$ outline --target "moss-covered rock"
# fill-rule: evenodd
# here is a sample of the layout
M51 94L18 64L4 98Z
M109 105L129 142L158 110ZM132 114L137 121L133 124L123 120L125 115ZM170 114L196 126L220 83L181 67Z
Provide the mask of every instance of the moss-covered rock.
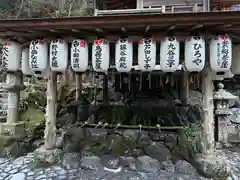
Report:
M27 121L33 123L38 123L42 121L44 121L44 117L45 113L44 114L43 110L34 108L35 107L28 107L26 111L21 113L20 118L21 121Z
M16 137L8 136L2 136L4 135L0 136L0 157L9 156L17 156L19 152L19 146L18 139Z

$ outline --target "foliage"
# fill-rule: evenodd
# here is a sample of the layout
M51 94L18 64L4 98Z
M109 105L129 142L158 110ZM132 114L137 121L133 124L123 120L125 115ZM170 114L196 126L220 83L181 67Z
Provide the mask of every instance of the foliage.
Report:
M193 151L193 153L199 153L200 151L198 142L199 140L201 127L200 123L194 123L192 124L191 124L185 127L183 132L187 139L187 141L190 147Z
M38 17L36 18L50 17L55 18L60 17L81 16L88 16L93 14L93 12L92 8L88 8L88 2L85 0L59 0L55 2L57 3L48 3L51 1L37 0L39 1L33 0L3 0L5 1L0 1L0 19L15 19L25 17L23 18L30 17Z
M23 92L26 94L24 98L20 101L20 105L19 109L20 113L20 119L23 121L37 121L44 120L44 113L47 101L46 100L46 96L45 91L46 93L46 88L44 85L40 84L37 84L30 86Z
M187 126L182 130L179 131L180 142L179 143L177 147L173 152L173 156L177 156L188 161L192 159L196 154L201 152L200 143L199 144L200 132L200 127L201 127L200 123L194 123Z

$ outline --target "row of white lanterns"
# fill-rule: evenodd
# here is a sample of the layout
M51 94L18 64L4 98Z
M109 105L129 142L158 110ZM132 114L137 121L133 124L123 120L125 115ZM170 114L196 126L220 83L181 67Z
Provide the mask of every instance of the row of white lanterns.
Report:
M41 40L37 40L31 41L29 48L21 50L20 44L10 41L5 43L3 47L3 56L2 56L8 71L16 71L20 69L20 63L19 59L22 51L22 70L24 74L31 75L35 72L39 72L44 71L49 68L49 63L52 71L59 72L64 72L68 65L68 43L62 39L59 39L51 41L49 50L47 41ZM213 71L218 72L226 72L230 70L232 59L232 44L231 40L227 35L213 37L210 42L210 65ZM188 37L185 42L185 67L187 71L194 72L198 72L202 71L205 65L205 41L203 37ZM166 37L161 41L160 52L160 69L165 72L173 72L178 69L180 56L180 44L176 37ZM156 42L152 37L140 39L138 46L138 65L140 71L149 72L153 71L156 65ZM116 69L120 72L131 72L133 61L133 42L127 38L121 38L116 42L115 57ZM92 65L95 72L105 72L109 69L110 53L110 46L108 41L104 39L95 40L92 47ZM71 65L73 70L77 72L83 72L87 70L88 64L88 43L84 40L77 39L72 42L71 49Z

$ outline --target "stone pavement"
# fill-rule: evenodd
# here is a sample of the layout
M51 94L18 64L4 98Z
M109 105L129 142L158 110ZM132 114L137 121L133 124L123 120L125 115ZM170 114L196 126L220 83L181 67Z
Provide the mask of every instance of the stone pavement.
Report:
M180 161L175 164L173 168L170 173L169 169L159 170L157 165L154 160L149 157L141 157L140 159L148 160L149 161L151 160L151 163L142 164L140 168L132 163L128 168L123 167L125 166L120 166L114 170L106 168L106 166L103 166L100 158L96 156L87 156L81 157L77 155L72 154L68 154L63 156L62 164L50 167L42 168L34 168L34 157L33 153L30 153L25 156L21 157L14 160L6 159L0 159L0 180L69 180L205 180L205 178L201 177L196 172L186 161ZM240 179L240 153L233 152L227 151L220 151L217 153L220 158L222 158L227 161L232 168L233 173L233 177L228 180L236 180ZM135 171L133 170L135 167Z

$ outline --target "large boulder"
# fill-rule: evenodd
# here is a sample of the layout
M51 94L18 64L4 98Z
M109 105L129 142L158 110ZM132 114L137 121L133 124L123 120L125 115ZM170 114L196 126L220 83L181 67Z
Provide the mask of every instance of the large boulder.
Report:
M169 159L170 159L171 155L171 153L167 147L163 144L160 142L150 142L152 143L144 148L147 155L151 157L160 161L165 161Z
M89 133L87 129L83 128L73 127L69 128L62 134L64 135L63 140L63 148L65 152L70 152L68 153L75 152L80 152L87 143L89 137Z

